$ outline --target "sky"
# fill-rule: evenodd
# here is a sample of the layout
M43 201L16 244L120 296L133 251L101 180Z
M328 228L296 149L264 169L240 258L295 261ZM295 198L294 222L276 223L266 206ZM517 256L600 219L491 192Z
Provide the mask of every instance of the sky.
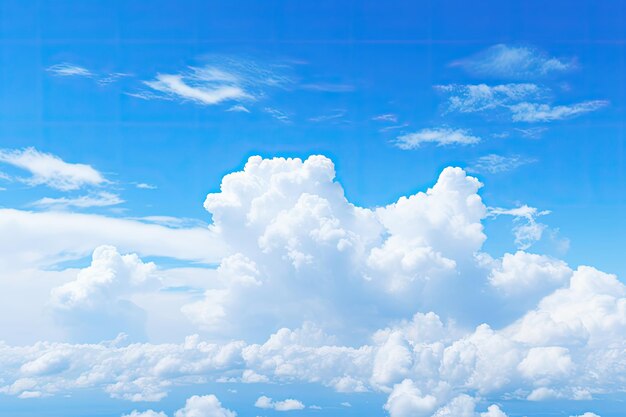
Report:
M626 370L626 267L623 262L626 199L625 128L626 5L623 1L484 2L442 1L236 1L6 1L0 7L0 416L222 417L325 416L410 417L621 417Z

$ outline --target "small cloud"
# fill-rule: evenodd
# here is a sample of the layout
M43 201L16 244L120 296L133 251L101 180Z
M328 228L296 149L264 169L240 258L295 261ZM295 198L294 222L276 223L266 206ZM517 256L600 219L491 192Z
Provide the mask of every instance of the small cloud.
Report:
M515 130L521 134L524 137L532 139L537 139L541 137L543 133L547 131L549 129L545 127L532 127L530 128L516 128Z
M287 399L283 401L273 401L272 398L266 396L262 396L257 399L255 403L255 407L265 409L272 409L278 411L286 411L301 410L305 408L305 405L301 402L297 400L293 399Z
M314 405L312 405L308 407L309 409L322 410L322 407L320 406Z
M125 201L116 194L105 192L101 192L94 195L88 195L71 198L64 197L56 198L45 197L32 203L32 206L43 208L61 210L72 208L79 208L104 207L121 204Z
M409 124L407 123L403 123L403 124L387 126L379 129L379 132L383 133L384 132L401 129L409 126Z
M344 407L352 407L351 403L347 402L343 402L340 404Z
M157 187L153 185L145 183L136 183L136 188L143 189L147 189L152 190L157 189Z
M372 118L372 120L377 121L389 122L393 123L397 123L398 119L397 115L393 114L382 114Z
M264 111L270 115L275 119L280 121L284 123L289 123L291 122L290 118L288 114L280 110L270 107L266 107L265 106Z
M19 179L30 185L45 185L63 191L75 190L87 185L100 185L108 182L101 173L89 165L76 163L69 163L64 161L57 156L41 152L32 147L19 150L4 150L0 149L0 163L5 163L31 172L31 178Z
M107 85L115 82L122 78L129 77L132 75L130 74L118 72L114 73L110 73L101 77L96 80L97 83L101 85Z
M242 105L234 105L229 108L225 111L232 112L241 112L250 113L250 110L244 106Z
M453 62L451 65L461 67L473 75L515 79L541 78L571 71L577 67L575 59L567 59L551 57L541 50L532 47L522 46L511 46L503 44L497 44L468 58Z
M346 110L336 110L335 112L327 115L323 115L315 117L309 118L308 120L312 122L324 122L331 121L343 118L346 114Z
M509 107L512 112L512 120L519 122L545 122L571 118L600 109L607 106L610 102L603 100L595 100L567 105L552 106L547 104L531 103L525 102L513 105Z
M49 67L46 70L50 72L55 76L68 77L74 76L83 77L91 77L94 75L86 68L68 63L59 63L61 64L56 64Z
M513 231L515 238L515 242L519 250L526 250L537 241L541 240L543 233L547 227L546 225L536 221L536 218L545 215L550 214L549 210L540 211L533 207L526 205L511 209L497 208L489 208L488 214L493 217L504 215L514 216L515 225Z
M505 156L494 154L490 154L481 157L476 160L473 165L467 168L467 171L473 173L488 173L493 174L511 171L521 166L536 162L536 159L525 158L518 155L510 156Z
M457 145L466 145L479 143L481 138L470 135L468 131L463 129L453 129L444 127L440 128L423 129L417 132L406 134L398 137L394 142L395 146L401 149L407 150L419 148L422 144L429 143L433 143L438 146Z

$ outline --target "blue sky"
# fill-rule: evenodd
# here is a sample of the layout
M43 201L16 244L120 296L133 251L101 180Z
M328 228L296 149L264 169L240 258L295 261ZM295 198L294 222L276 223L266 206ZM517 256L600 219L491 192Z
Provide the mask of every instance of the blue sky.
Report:
M581 415L588 410L604 417L617 415L621 378L608 370L602 381L588 381L601 343L624 350L623 333L605 323L625 323L622 289L626 191L624 128L626 9L623 2L406 2L249 2L3 1L0 10L0 231L3 236L0 288L8 297L0 315L0 340L5 339L7 371L0 375L0 402L20 416L60 406L59 396L71 395L65 415L86 415L85 397L103 406L101 415L114 416L150 408L178 417L193 416L182 408L190 396L215 394L223 403L210 416L282 414L275 408L254 407L254 400L268 391L278 401L293 397L306 406L320 404L322 409L291 410L292 415L351 415L444 417L460 406L468 416L501 417L489 404L510 416ZM93 364L76 362L58 351L80 351L80 343L102 343L108 359L120 365L126 343L141 342L154 347L182 343L192 333L219 345L242 339L241 351L268 343L256 362L243 353L206 374L199 370L177 377L140 367L152 380L121 373L79 386L67 383L71 378L93 374ZM271 336L285 326L291 333L279 346L365 348L347 359L334 352L336 363L404 355L389 347L398 331L413 351L412 364L376 365L369 376L344 368L341 374L268 370ZM497 354L520 359L494 375L477 366L472 377L444 374L422 381L416 345L440 343L454 353L462 341L480 339L482 322L512 345ZM559 324L568 310L597 317L591 306L614 315L593 323L564 324L587 335L548 336L540 343L520 330L534 315L549 314ZM406 330L432 318L411 319L415 313L435 312L445 335L425 342ZM577 293L587 280L603 301L608 287L616 298L610 309L590 300L561 305L561 294ZM28 349L29 362L20 363L12 346L34 346L38 340L69 345ZM539 356L563 365L548 376L536 370ZM618 275L613 282L579 265ZM128 334L118 349L108 346L118 333ZM507 383L477 383L504 374ZM181 354L174 367L184 368L188 357ZM259 378L250 386L242 371ZM224 390L226 379L240 395ZM354 407L340 406L344 393ZM618 369L604 354L604 367ZM615 339L597 337L598 328Z

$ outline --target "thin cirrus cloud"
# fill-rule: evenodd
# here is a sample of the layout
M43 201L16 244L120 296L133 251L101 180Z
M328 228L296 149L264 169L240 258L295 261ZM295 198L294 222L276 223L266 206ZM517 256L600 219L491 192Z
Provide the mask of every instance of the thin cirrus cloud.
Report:
M535 122L546 122L576 117L586 113L592 112L608 106L609 102L605 100L593 100L567 105L561 105L553 106L546 104L523 102L510 106L513 121L534 123Z
M461 67L473 75L507 79L525 79L546 77L569 72L577 67L576 60L571 58L561 58L551 57L545 52L531 46L512 46L504 44L498 44L467 58L453 62L451 66Z
M496 154L490 154L478 158L471 166L467 168L467 172L478 173L487 173L494 174L511 171L521 166L536 162L536 159L523 157L519 155L508 156L504 156Z
M542 98L546 96L547 92L544 88L532 83L511 83L491 86L486 84L464 85L453 84L449 85L441 85L435 86L435 89L447 96L447 110L465 113L481 112L516 103L525 100Z
M157 99L172 100L195 103L201 105L216 105L229 102L246 102L258 100L266 95L269 89L284 88L293 83L292 78L287 74L289 67L277 65L262 65L249 60L224 57L210 57L203 66L191 66L181 71L173 73L158 73L153 80L142 81L148 89L130 93L129 95L147 100ZM230 107L234 111L246 111L241 108Z
M471 135L466 129L455 129L444 127L439 128L430 128L419 130L421 131L405 134L400 136L393 142L396 147L405 150L417 149L424 144L432 143L438 146L457 145L467 145L479 143L481 139L479 137Z
M45 185L63 191L76 190L84 186L96 186L105 184L109 182L102 174L90 165L78 163L69 163L54 155L38 151L34 148L31 147L22 149L6 149L0 150L0 162L14 166L30 172L31 177L22 179L23 182L32 185Z
M69 63L59 63L51 66L46 70L57 76L66 77L73 77L77 76L82 77L93 77L94 75L91 71L84 67L76 65Z
M31 205L35 207L42 208L60 210L72 208L83 208L104 207L118 205L125 201L117 194L106 192L101 192L93 194L74 197L61 197L57 198L45 197L34 202Z

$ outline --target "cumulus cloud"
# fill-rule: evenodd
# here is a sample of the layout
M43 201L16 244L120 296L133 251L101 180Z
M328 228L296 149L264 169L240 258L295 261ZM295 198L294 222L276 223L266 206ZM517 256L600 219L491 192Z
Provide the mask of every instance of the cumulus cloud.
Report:
M600 109L607 106L610 102L603 100L593 100L567 105L552 106L547 104L524 102L510 106L513 121L530 122L530 123L539 122L546 122L571 118Z
M273 401L272 398L266 396L262 396L257 399L255 403L255 407L265 409L272 409L278 411L286 411L301 410L305 408L305 405L301 401L293 399L288 399L280 401Z
M30 185L45 185L62 191L75 190L87 185L94 186L104 184L108 182L101 173L89 165L76 163L70 163L66 162L54 155L41 152L33 148L27 148L19 150L10 150L8 149L0 150L0 161L31 172L31 177L23 180Z
M246 331L257 332L273 323L282 326L297 326L305 320L314 320L344 326L362 326L369 321L361 319L356 324L355 310L371 318L362 301L389 304L395 299L393 309L411 309L423 288L455 274L458 262L470 262L484 240L480 220L486 216L486 210L477 192L482 185L459 168L446 168L432 188L375 210L357 207L347 202L340 184L334 181L335 171L331 160L315 155L306 160L277 158L264 160L259 157L250 158L243 170L224 177L219 192L208 195L204 205L214 218L210 229L227 242L234 254L224 260L218 271L221 284L207 291L205 299L189 304L183 310L193 321L210 329L226 329L221 322L234 314L241 318L230 322L229 330L236 332L237 322L248 327ZM282 316L275 313L272 305L282 305ZM341 294L352 293L352 303Z
M125 414L121 417L167 417L167 415L163 412L158 412L151 410L147 410L142 412L135 410L128 414Z
M438 146L459 145L467 145L479 143L481 138L471 135L467 130L461 129L454 129L442 127L443 128L437 128L423 129L417 132L410 133L399 136L393 143L398 148L406 150L417 149L423 144L432 143Z
M144 334L144 312L128 299L133 292L144 290L155 280L156 266L152 263L143 263L136 254L122 255L112 246L101 246L94 250L90 266L81 270L77 275L76 279L52 290L50 303L57 316L71 331L74 338L97 341L113 337L121 332L137 335Z
M187 400L184 408L177 410L173 417L236 417L237 413L228 409L224 408L218 398L214 395L196 396L191 397Z
M565 262L547 256L527 253L523 251L519 251L514 254L505 254L497 267L493 269L489 277L489 281L491 285L509 295L523 296L527 297L538 291L546 293L567 282L572 272Z
M497 44L468 58L453 62L451 66L459 66L474 75L508 79L525 79L546 77L568 72L577 67L576 60L569 58L567 59L552 57L544 52L529 46L514 46L502 44Z

